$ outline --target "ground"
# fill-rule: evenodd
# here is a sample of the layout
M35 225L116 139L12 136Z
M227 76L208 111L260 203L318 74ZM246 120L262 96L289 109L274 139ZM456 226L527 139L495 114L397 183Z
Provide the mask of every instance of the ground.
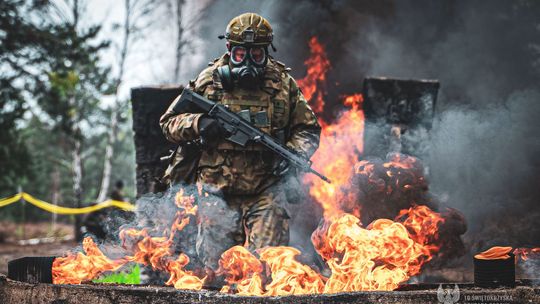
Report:
M22 224L10 222L0 222L0 274L7 274L8 270L7 265L10 260L26 256L58 256L78 246L73 239L73 226L61 223L56 223L54 229L51 222L37 223L27 223L23 226Z

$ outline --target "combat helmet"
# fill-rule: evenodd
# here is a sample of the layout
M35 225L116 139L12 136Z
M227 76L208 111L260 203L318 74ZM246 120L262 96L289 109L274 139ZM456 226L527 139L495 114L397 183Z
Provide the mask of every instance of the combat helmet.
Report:
M244 13L232 19L228 24L226 30L225 35L220 37L226 38L228 42L232 45L266 46L271 45L273 38L273 31L269 22L263 17L255 13Z

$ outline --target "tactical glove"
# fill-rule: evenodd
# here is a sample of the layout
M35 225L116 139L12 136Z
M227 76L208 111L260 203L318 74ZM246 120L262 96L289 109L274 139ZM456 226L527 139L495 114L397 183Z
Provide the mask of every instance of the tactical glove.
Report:
M201 137L203 144L212 147L216 147L221 138L223 137L225 132L221 126L218 121L209 117L203 116L199 119L198 126L198 131Z
M275 167L273 173L274 175L282 177L288 174L291 168L290 169L290 165L288 161L284 159L282 159Z

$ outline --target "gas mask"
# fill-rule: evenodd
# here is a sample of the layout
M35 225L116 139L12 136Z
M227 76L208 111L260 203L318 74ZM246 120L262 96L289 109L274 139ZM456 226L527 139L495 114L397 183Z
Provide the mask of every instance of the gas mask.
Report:
M267 57L267 48L258 46L248 47L237 45L239 46L233 46L230 50L230 64L218 68L217 72L219 76L224 89L227 90L231 90L236 86L237 86L247 89L255 89L260 84L268 58Z

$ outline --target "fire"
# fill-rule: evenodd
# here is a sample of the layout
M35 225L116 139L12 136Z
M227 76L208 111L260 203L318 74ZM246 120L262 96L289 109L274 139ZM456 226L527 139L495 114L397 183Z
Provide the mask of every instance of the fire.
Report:
M445 221L439 214L434 212L426 206L416 206L408 209L401 210L395 220L398 220L404 217L403 224L408 230L411 236L417 243L426 244L435 243L438 237L438 226ZM429 250L434 251L439 248L434 244L433 247Z
M506 259L510 258L510 257L509 253L512 251L512 247L507 247L495 246L485 251L475 255L474 257L477 259L489 260L502 259Z
M239 246L234 246L223 253L219 262L220 269L219 267L218 273L225 276L225 280L228 285L222 288L221 292L231 292L231 286L236 285L235 292L240 295L263 295L264 291L262 288L262 280L261 276L263 269L262 263L250 252L245 247Z
M315 168L331 179L333 183L328 183L309 175L305 177L310 186L309 194L324 208L324 217L330 217L342 212L336 202L344 203L353 199L348 196L349 191L346 190L351 178L354 174L354 165L358 160L358 155L363 151L363 143L364 117L363 112L360 107L363 100L360 94L345 97L345 101L350 101L351 109L340 116L335 123L323 126L319 148L312 159Z
M350 109L344 111L333 123L328 123L319 118L319 122L322 128L319 148L312 158L315 168L331 179L333 183L327 183L312 176L306 175L305 180L310 186L309 194L324 208L326 218L340 213L341 211L335 203L350 200L345 189L354 173L352 166L358 161L358 157L363 150L364 114L362 108L363 96L357 93L342 97L342 104ZM308 67L306 77L297 81L315 113L321 114L324 105L323 96L325 95L324 82L326 78L326 73L331 67L323 47L315 36L310 41L311 56L305 63Z
M516 248L512 251L513 248L508 246L494 246L489 249L474 256L477 259L489 260L502 259L506 259L510 258L510 252L515 256L517 262L518 260L527 261L532 257L536 258L540 258L540 247L532 248Z
M350 214L343 214L329 224L324 225L314 232L312 239L317 251L327 262L332 271L332 274L325 285L325 292L353 291L364 290L392 290L411 276L417 274L421 266L431 258L432 253L429 242L422 243L417 240L428 240L423 234L431 231L421 229L417 231L419 237L415 237L409 232L408 223L434 218L440 218L440 214L418 205L402 219L403 223L386 219L380 219L373 222L366 228L362 227L358 218Z
M324 88L326 78L326 74L330 68L330 62L322 45L315 36L310 39L309 44L311 55L304 63L307 67L307 75L302 79L298 80L298 84L301 88L304 95L307 100L312 100L311 105L312 108L317 114L322 112L324 107L324 101L323 99L326 92Z
M537 248L516 248L513 252L515 256L523 261L525 261L529 260L529 258L533 257L537 259L540 258L540 247L535 247Z
M184 270L184 268L189 262L189 258L185 253L181 253L176 260L172 261L168 261L165 269L163 269L171 274L170 278L166 283L166 285L171 285L177 289L183 289L198 290L202 289L205 278L200 278L191 271Z
M93 279L103 272L117 270L127 263L132 262L150 266L154 269L170 273L170 279L165 283L179 289L201 289L205 278L200 278L190 271L183 270L189 262L189 257L182 252L175 260L171 249L175 232L182 230L190 221L189 215L195 215L197 208L194 204L196 198L192 195L185 195L183 188L175 197L175 202L179 209L169 231L165 231L162 236L152 236L148 228L139 230L134 228L122 229L119 236L122 241L122 246L133 254L113 261L104 255L91 238L87 237L83 242L83 248L86 253L69 254L65 257L55 259L52 269L53 275L53 283L58 284L78 284Z
M294 258L301 253L298 249L290 247L281 246L279 247L271 247L262 249L259 254L261 261L265 262L270 269L272 282L266 286L267 292L265 295L272 296L277 296L295 294L295 295L302 294L322 293L324 286L323 277L308 266L299 262Z
M427 236L433 230L425 228L442 222L441 215L422 206L418 206L405 211L396 221L385 219L376 220L366 228L362 227L358 218L346 213L324 222L312 235L312 241L318 253L326 262L332 273L328 278L295 259L301 252L295 248L282 246L264 248L258 251L259 258L243 247L236 246L226 251L220 259L220 273L224 274L228 285L223 288L222 292L236 291L242 295L275 296L297 294L330 293L349 291L380 290L392 290L419 272L421 266L431 259L434 247ZM268 272L263 271L265 265ZM411 229L416 234L411 234Z
M405 210L401 210L399 214L396 218L396 221L402 220L403 224L407 229L411 238L417 243L422 245L422 256L419 257L414 261L410 263L410 274L413 275L420 273L421 268L424 264L432 259L433 255L439 251L439 246L437 245L438 237L438 232L440 225L444 222L444 218L438 213L434 212L426 206L415 206Z
M83 240L83 249L85 253L79 252L75 254L71 253L64 257L57 258L53 261L52 272L54 284L79 284L93 279L103 272L108 271L114 271L118 269L128 262L126 259L114 260L107 258L97 246L91 238L88 237Z

